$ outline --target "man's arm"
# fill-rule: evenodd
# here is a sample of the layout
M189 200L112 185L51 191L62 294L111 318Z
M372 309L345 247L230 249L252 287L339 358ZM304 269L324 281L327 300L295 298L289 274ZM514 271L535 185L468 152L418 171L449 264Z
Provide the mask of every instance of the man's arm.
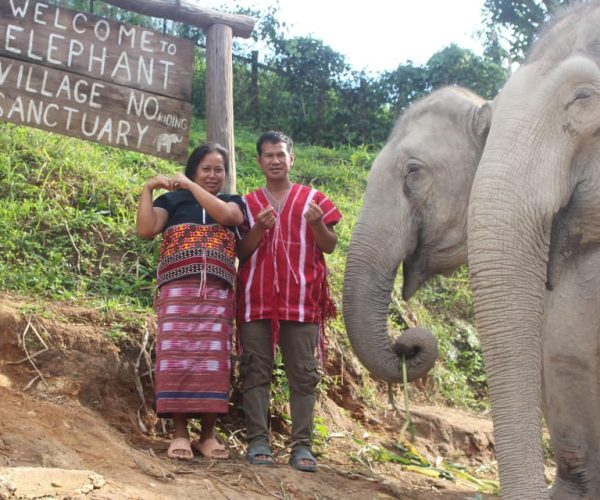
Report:
M238 244L237 248L238 254L238 259L242 262L250 256L256 249L259 245L265 232L273 227L276 221L275 213L273 207L268 206L259 213L254 224L250 230Z

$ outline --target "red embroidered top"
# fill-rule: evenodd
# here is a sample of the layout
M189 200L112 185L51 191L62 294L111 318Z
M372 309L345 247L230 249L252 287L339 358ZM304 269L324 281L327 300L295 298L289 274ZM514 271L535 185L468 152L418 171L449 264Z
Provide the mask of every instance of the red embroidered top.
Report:
M237 229L220 225L208 214L189 191L181 189L163 194L153 201L154 206L165 209L168 213L166 227L163 232L157 276L157 286L159 287L170 281L198 275L205 281L208 274L222 279L233 287L235 282L236 235ZM240 196L219 193L218 198L224 201L236 203L245 215L245 204Z
M221 278L233 287L235 281L236 237L228 228L217 224L204 225L189 223L172 226L164 231L160 249L160 257L157 274L157 286L159 287L167 282L199 274L204 275L209 274Z
M341 218L341 214L332 202L322 193L313 188L297 184L293 184L278 214L275 226L266 232L256 251L238 269L238 322L243 323L262 319L283 320L321 324L324 318L326 305L328 304L327 271L323 254L315 242L312 231L303 216L312 200L323 209L323 220L326 225L336 224ZM253 225L256 217L261 210L270 204L266 192L263 188L246 195L244 199L247 205L249 224Z

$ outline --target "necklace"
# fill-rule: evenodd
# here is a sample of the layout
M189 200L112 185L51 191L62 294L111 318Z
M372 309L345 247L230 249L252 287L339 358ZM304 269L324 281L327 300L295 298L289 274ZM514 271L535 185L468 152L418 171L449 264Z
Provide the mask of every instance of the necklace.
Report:
M284 206L287 200L291 187L289 187L280 195L276 198L266 187L262 189L264 189L265 195L270 203L277 213L280 213Z

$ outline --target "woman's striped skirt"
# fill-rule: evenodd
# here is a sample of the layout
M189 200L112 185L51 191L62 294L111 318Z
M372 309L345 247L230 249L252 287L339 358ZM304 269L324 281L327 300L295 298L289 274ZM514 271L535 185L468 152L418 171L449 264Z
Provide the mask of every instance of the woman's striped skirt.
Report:
M156 410L159 417L170 417L176 413L184 413L191 417L198 417L204 413L227 413L231 368L231 337L234 308L234 292L226 282L217 278L208 276L206 282L202 283L200 277L172 281L161 286L157 303L158 325L155 368Z

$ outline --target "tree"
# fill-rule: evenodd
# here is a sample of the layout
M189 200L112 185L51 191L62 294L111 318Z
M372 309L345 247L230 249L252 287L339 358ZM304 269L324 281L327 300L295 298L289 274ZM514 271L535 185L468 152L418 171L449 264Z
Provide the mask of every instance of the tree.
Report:
M484 23L487 27L486 34L487 39L486 46L491 50L498 45L500 39L506 40L510 46L509 51L512 61L519 61L523 60L535 38L542 24L561 7L571 5L573 0L486 0L483 7Z
M507 71L495 62L479 57L470 50L461 48L452 43L450 46L434 54L426 64L428 86L431 91L444 86L454 84L469 88L486 99L493 99L508 76Z
M308 36L309 37L297 37L277 41L274 55L269 61L276 69L278 74L282 77L282 83L291 95L286 112L291 122L290 132L300 140L317 143L327 144L332 140L327 131L332 116L329 101L338 90L341 83L350 69L343 56L332 49L321 41Z
M398 115L404 111L411 103L429 92L426 68L421 66L414 66L412 61L407 61L406 64L401 64L393 72L384 72L380 80L380 85L386 97L386 101L391 106L393 115Z

